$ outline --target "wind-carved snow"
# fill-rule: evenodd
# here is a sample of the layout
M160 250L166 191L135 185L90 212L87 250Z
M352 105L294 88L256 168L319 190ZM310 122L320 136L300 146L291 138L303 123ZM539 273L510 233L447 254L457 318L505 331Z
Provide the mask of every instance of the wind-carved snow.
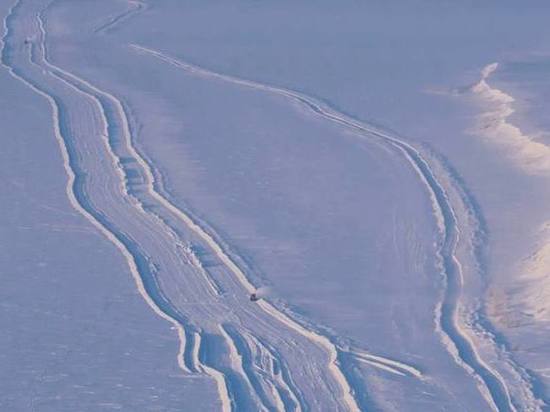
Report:
M528 135L510 120L515 111L513 104L517 104L513 96L491 85L489 79L499 66L497 62L484 67L481 72L481 79L468 90L482 106L482 112L478 117L476 126L470 132L485 139L488 144L501 153L516 167L524 173L544 179L550 178L550 147ZM494 290L488 294L485 313L498 328L508 329L531 324L541 326L550 319L549 301L550 285L548 274L550 267L550 235L548 223L539 228L533 229L534 251L513 266L515 276L510 282L510 289L506 291ZM511 387L517 398L529 397L533 400L525 410L543 410L544 402L534 398L534 387L541 386L540 377L532 373L538 370L529 371L518 365L508 368L516 363L514 349L504 342L500 345L504 352L488 350L489 357L500 364L499 368L507 380L512 381L518 379L529 383L523 390L518 386ZM493 335L494 331L488 334Z
M550 147L538 141L523 133L521 129L509 121L510 116L515 112L513 107L515 100L512 96L499 89L491 86L488 82L489 77L498 69L498 63L492 63L483 68L480 81L470 89L484 104L486 111L480 115L477 127L474 132L483 136L493 143L500 146L511 159L526 172L537 175L549 176L550 171Z
M515 98L501 90L491 86L488 82L489 77L498 69L498 63L493 63L483 68L481 80L470 89L484 104L486 111L480 115L478 127L474 132L483 136L496 146L501 148L514 163L527 173L550 179L550 147L525 134L519 127L510 122L509 118L514 112L514 107ZM550 231L549 224L545 223L541 229L535 230L534 234L537 238L536 250L530 255L525 257L518 267L518 275L515 281L518 292L508 298L506 305L510 304L521 308L520 313L514 316L524 318L504 321L508 323L550 320L550 279L548 275L550 268Z

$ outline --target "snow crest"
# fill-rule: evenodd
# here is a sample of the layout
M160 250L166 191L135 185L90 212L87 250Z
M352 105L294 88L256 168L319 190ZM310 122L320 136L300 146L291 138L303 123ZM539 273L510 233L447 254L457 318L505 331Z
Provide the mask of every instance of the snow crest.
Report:
M499 63L493 63L484 67L481 72L481 78L479 82L472 86L470 90L483 102L486 109L479 117L477 126L474 132L484 137L489 141L499 146L507 155L513 161L526 172L535 175L550 175L550 147L525 134L519 127L510 122L511 115L515 112L514 108L515 98L501 90L490 85L487 79L498 69Z

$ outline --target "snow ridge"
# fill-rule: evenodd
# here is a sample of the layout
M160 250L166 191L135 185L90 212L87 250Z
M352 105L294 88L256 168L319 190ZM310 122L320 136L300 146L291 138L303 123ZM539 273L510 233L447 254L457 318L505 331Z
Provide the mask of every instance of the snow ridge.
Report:
M104 108L107 104L100 98L104 97L110 100L114 104L123 123L124 135L127 136L126 142L130 156L139 162L146 174L147 189L156 200L180 218L189 227L204 239L226 266L237 276L239 281L246 289L250 293L256 290L241 270L222 249L213 238L182 211L156 191L154 174L150 167L131 145L129 126L122 104L113 96L96 88L86 81L71 74L48 62L46 51L44 60L49 67L54 70L54 74L61 79L66 81L70 79L77 83L68 82L85 93L84 88L90 89L94 98L102 108L101 110L105 113ZM344 399L350 410L356 409L355 401L351 395L351 390L346 379L336 364L337 355L336 350L330 341L324 337L306 329L278 311L266 301L262 301L257 304L271 315L279 320L287 326L327 349L331 356L329 369L344 390L345 395ZM235 359L234 351L232 351L231 359ZM254 390L249 393L255 394ZM116 154L112 155L118 159ZM208 282L212 284L213 280Z
M550 147L539 141L535 140L522 132L520 128L510 122L509 118L514 112L513 104L515 100L512 96L497 88L490 85L487 80L498 68L498 63L492 63L482 69L480 81L471 87L471 92L484 102L487 109L479 118L479 123L475 131L490 141L500 146L517 165L530 174L548 176L550 172Z
M82 187L79 168L74 161L74 154L69 146L65 144L61 125L62 107L57 99L43 90L40 86L23 77L15 68L10 65L11 61L8 41L10 34L10 21L15 15L17 10L20 6L22 0L18 0L10 9L4 20L4 35L2 39L2 53L1 57L2 65L7 68L11 75L45 98L51 104L54 134L59 144L63 160L63 164L67 177L66 192L71 205L119 249L127 261L138 290L142 297L156 314L171 323L177 331L180 340L179 355L185 351L186 341L184 332L178 319L180 314L171 310L164 296L154 286L144 282L140 273L146 270L147 257L139 251L139 247L122 233L115 233L111 228L111 223L105 218L90 204ZM188 372L189 368L182 358L178 357L178 364L183 371ZM32 51L29 47L29 55L32 59Z
M55 134L63 154L68 178L67 193L73 206L118 247L126 258L140 292L157 314L172 323L180 340L178 363L184 372L200 371L211 376L217 385L223 410L232 410L244 405L251 410L263 409L261 398L249 384L246 391L239 391L240 384L250 378L243 377L242 368L235 361L238 348L219 325L230 323L237 331L243 323L254 325L254 331L249 334L259 341L280 341L281 333L289 343L277 343L277 359L271 363L287 364L282 379L269 377L269 370L252 371L268 388L271 381L278 381L279 391L268 391L276 411L281 407L283 392L290 399L297 399L296 404L328 405L335 410L359 410L346 379L336 363L337 349L327 338L298 324L265 301L252 305L244 293L254 289L238 266L225 254L220 246L182 211L154 191L153 172L132 147L127 119L121 102L111 95L49 62L45 45L46 33L41 13L33 14L18 1L6 19L2 61L13 76L47 99L52 107ZM223 289L230 291L225 298L212 291L203 273L197 273L197 268L196 255L190 255L193 265L185 264L179 253L175 238L180 240L179 246L195 242L205 244L223 264L223 273L212 274ZM130 179L128 173L129 163L140 172L142 179ZM153 199L156 203L156 214L146 205ZM312 359L306 366L299 362L305 355ZM198 329L190 319L203 319ZM295 386L287 382L295 382L301 389L283 389ZM299 401L299 392L308 401ZM26 38L23 49L15 46L22 43ZM281 360L287 357L293 358L287 363ZM300 382L290 376L300 376ZM197 296L198 302L190 299Z

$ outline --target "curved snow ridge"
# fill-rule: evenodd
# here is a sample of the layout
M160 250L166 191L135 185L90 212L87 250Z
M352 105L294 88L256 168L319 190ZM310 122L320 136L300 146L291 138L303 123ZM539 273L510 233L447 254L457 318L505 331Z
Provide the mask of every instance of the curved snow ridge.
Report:
M312 341L325 348L330 355L330 362L329 369L334 376L339 385L343 388L344 393L349 395L344 395L344 399L350 410L356 410L355 402L351 395L351 389L347 383L346 379L335 364L336 352L333 348L332 344L328 339L324 339L298 325L293 321L278 313L276 309L271 308L265 311L280 320L284 318L284 323L290 328L298 332ZM239 280L243 283L244 275L236 265L224 254L222 259L232 271L238 275ZM199 225L190 224L191 220L183 219L186 224L197 231L199 235L203 235L202 229ZM227 373L221 372L221 369L213 367L203 369L210 372L217 371L216 373L224 375L227 381ZM219 295L219 287L216 286L214 280L208 278L208 282L214 291ZM224 253L221 247L212 247L221 259L220 253ZM252 285L246 282L248 293L256 290ZM214 242L213 238L209 237L208 240ZM182 216L177 211L175 214ZM196 255L191 255L196 259ZM259 307L264 307L260 303ZM217 385L222 385L219 381ZM175 210L170 208L173 213ZM212 242L208 245L212 246ZM200 265L200 263L195 264Z
M112 159L113 163L117 165L117 170L121 179L121 188L128 197L134 200L136 205L140 208L143 213L147 213L155 218L169 235L174 239L174 243L185 257L185 262L193 266L199 274L203 276L214 295L218 296L222 296L222 291L219 285L210 275L203 265L190 244L183 244L176 232L164 218L145 205L143 201L137 196L133 194L130 188L130 179L122 161L120 156L117 155L114 150L116 143L111 140L112 136L109 129L113 128L111 119L107 111L107 106L98 96L86 89L87 86L93 92L101 92L84 80L79 78L64 70L50 63L46 45L46 33L44 27L44 22L41 15L44 11L37 16L38 24L43 40L41 43L44 64L50 69L51 74L78 92L94 100L101 114L104 125L104 132L102 136L105 140L107 144L108 152ZM124 121L124 135L128 136L130 132L128 123ZM123 110L121 102L116 108L119 116ZM132 155L136 154L131 150ZM146 179L146 183L151 180ZM125 118L123 115L119 118ZM127 141L131 140L127 137Z
M481 70L481 80L469 89L472 93L485 104L487 110L479 116L478 124L474 132L484 137L490 142L500 146L516 164L528 173L550 177L550 146L544 144L523 133L521 129L509 121L509 117L515 112L514 107L515 100L512 96L497 88L493 87L488 83L488 78L498 69L498 63L491 63Z
M96 104L102 114L103 122L108 122L105 100L110 100L110 104L115 105L118 109L119 119L122 123L123 134L128 150L132 152L132 156L142 167L146 174L146 183L149 194L182 220L196 233L211 246L218 256L242 283L242 279L246 279L238 267L223 252L222 248L210 237L205 238L204 233L198 225L194 225L191 219L187 217L184 213L171 204L154 191L153 174L144 160L140 158L131 145L129 134L128 122L121 103L113 96L98 89L84 80L77 77L57 67L46 61L47 55L44 49L44 56L45 64L51 69L50 73L59 80L81 93L89 95ZM351 390L345 378L334 363L335 351L328 339L317 338L314 332L306 331L303 327L299 327L291 320L287 318L284 323L292 329L324 349L330 356L330 364L328 368L337 384L344 392L342 400L348 410L359 410L351 394ZM220 388L222 385L218 375L222 374L226 383L226 392L229 392L226 381L230 378L232 371L223 372L220 368L213 366L202 369L214 373ZM122 162L113 158L113 162L119 166L117 170L122 180L129 181L124 174L124 169L120 167ZM109 148L110 157L116 157L115 151ZM106 139L107 146L113 145L108 135ZM125 194L129 195L127 187L121 187ZM273 315L273 311L268 311L271 315ZM44 26L41 22L41 31ZM221 393L222 399L225 394ZM249 285L249 290L253 286Z
M356 131L363 138L376 138L393 147L403 154L425 185L431 199L437 223L441 232L442 242L440 250L441 269L445 278L446 286L443 300L439 306L441 312L438 316L439 329L450 352L458 363L478 380L481 392L486 398L490 406L501 411L515 411L505 382L500 375L481 359L472 341L464 330L458 319L458 311L463 280L463 275L460 263L454 254L459 240L459 230L456 216L445 190L433 172L429 164L419 151L410 144L377 128L371 126L338 112L327 105L301 93L286 89L267 85L214 72L169 56L156 50L131 43L132 48L139 52L151 55L188 73L209 79L215 79L284 96L302 104L321 117ZM333 358L336 362L337 352Z
M77 92L93 100L97 106L98 110L101 114L103 123L103 132L101 136L105 140L105 145L113 163L118 167L114 168L120 177L120 187L126 196L134 202L134 206L137 206L143 213L153 217L173 240L175 245L181 250L186 259L186 263L194 267L198 273L202 275L211 289L212 293L217 296L221 296L221 291L219 287L204 268L202 264L190 246L185 246L181 247L181 241L174 229L170 227L169 223L145 205L143 201L133 194L130 188L130 180L121 160L114 151L110 132L111 124L108 113L106 112L105 107L97 97L89 93L76 82L73 82L63 77L63 74L71 75L54 65L50 64L45 43L46 39L46 34L42 17L38 14L37 19L42 41L40 45L45 66L49 68L47 72L58 79ZM172 303L172 311L178 312L180 319L185 318ZM162 293L159 285L157 283L156 288ZM168 298L164 296L164 300L169 302ZM156 272L153 266L151 273ZM32 42L29 47L33 48ZM154 276L152 280L157 280ZM41 67L35 62L37 66Z
M176 320L177 318L173 315L173 325L177 331L180 342L177 359L178 365L183 371L188 372L199 370L213 378L216 383L223 410L228 412L236 409L231 406L237 404L230 394L227 379L227 375L214 366L210 366L200 361L198 355L202 342L199 334L195 335L195 344L191 348L193 353L192 357L193 365L187 364L189 357L184 355L189 351L184 326L187 322L184 320ZM85 92L77 87L73 84L64 80L53 72L50 73L66 83L71 87L81 93L86 94ZM159 313L165 314L173 311L177 312L177 309L171 305L170 309L164 308ZM144 272L142 268L136 267L135 275L141 278ZM152 297L151 292L148 292L149 302L157 303L158 298ZM132 196L126 185L121 183L122 188L128 196ZM117 170L122 178L121 182L125 180L125 175L123 170L119 167ZM136 199L136 204L140 207L143 212L146 212L142 203ZM117 237L115 229L108 228L107 233L113 233L115 238ZM106 121L107 117L98 101L97 101ZM116 164L118 160L112 151L110 151ZM108 133L106 132L103 136L108 141ZM157 285L159 295L162 293L160 287ZM169 316L161 316L168 320L172 318ZM151 274L150 278L154 281L155 276ZM157 220L161 220L157 215ZM211 286L213 282L208 282ZM215 287L212 288L216 291Z
M15 68L10 65L8 39L10 35L9 22L13 17L17 9L21 5L21 0L17 0L4 19L4 34L2 41L1 63L13 77L20 81L32 90L46 99L52 108L52 119L54 134L60 148L65 172L67 177L66 193L72 207L76 210L106 237L121 252L127 263L139 293L151 309L160 317L171 323L178 334L179 344L177 361L180 368L185 372L189 373L190 369L181 355L187 350L187 342L182 322L177 318L181 315L170 304L156 287L143 279L143 273L149 271L146 257L139 252L139 248L124 234L115 232L105 217L93 207L86 197L80 176L81 172L75 162L75 155L63 134L62 128L62 108L58 101L51 95L46 92L38 85L20 75ZM29 46L29 58L32 59L31 50Z
M15 68L11 67L5 58L8 45L6 41L9 35L9 25L7 16L5 23L6 31L3 42L2 63L14 77L48 100L52 108L54 129L54 133L60 147L63 158L64 166L68 178L66 187L67 195L72 206L88 220L118 248L126 259L139 292L147 303L157 315L172 323L173 329L177 330L179 345L177 360L178 366L185 372L190 373L192 369L186 361L187 359L184 355L188 350L188 343L183 325L188 323L181 313L174 307L164 295L155 280L154 269L149 260L140 250L139 246L127 235L115 228L102 213L96 210L86 197L81 176L86 175L79 167L76 160L76 155L64 134L63 125L63 105L54 97L46 92L37 84L19 75ZM216 370L205 365L200 365L201 370L213 377L217 384L220 394L223 410L230 411L224 377ZM32 45L28 46L31 60L32 58ZM12 16L20 1L12 9L10 16ZM33 61L33 65L38 64Z

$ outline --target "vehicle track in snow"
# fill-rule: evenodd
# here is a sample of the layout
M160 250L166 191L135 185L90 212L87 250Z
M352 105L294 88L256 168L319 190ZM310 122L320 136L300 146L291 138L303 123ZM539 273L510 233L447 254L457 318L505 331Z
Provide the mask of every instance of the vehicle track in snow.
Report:
M299 324L265 301L250 303L248 293L254 289L240 269L214 240L179 209L154 190L153 175L147 164L132 147L127 119L121 102L109 93L100 90L84 80L50 63L47 57L45 27L40 15L43 3L18 1L5 19L5 34L3 39L2 62L14 77L48 100L52 108L54 131L62 152L68 178L67 193L72 205L120 249L127 261L141 294L155 312L172 323L177 330L181 343L178 362L183 372L207 373L216 381L223 410L317 410L325 408L332 410L359 410L348 382L337 364L338 350L327 338ZM197 262L199 257L191 252L195 245L210 252L209 260L215 259L218 264L205 267Z

